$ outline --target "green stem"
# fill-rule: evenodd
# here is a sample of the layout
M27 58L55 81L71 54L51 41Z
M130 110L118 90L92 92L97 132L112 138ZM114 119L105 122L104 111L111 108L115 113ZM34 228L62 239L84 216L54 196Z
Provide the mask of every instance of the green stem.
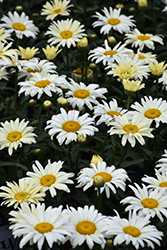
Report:
M106 143L108 139L108 133L106 133L106 136L103 144L102 145L100 153L101 156L103 154Z
M127 110L129 110L131 98L131 95L128 95L127 106Z
M122 154L121 158L117 166L117 167L121 167L120 166L127 152L129 147L129 142L128 145L127 143L123 153Z

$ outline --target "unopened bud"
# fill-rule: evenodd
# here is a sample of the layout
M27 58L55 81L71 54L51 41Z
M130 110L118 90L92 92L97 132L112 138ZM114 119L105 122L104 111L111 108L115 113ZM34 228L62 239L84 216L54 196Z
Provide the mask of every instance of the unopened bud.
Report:
M38 155L43 151L39 148L34 150L34 155Z
M49 109L52 105L52 102L48 100L46 100L45 102L44 100L43 106L45 109Z
M123 9L124 8L124 4L123 3L120 3L116 4L115 8L118 9Z
M147 0L138 0L138 7L141 8L146 8L148 5Z
M90 165L90 167L92 163L97 166L98 162L103 162L103 159L98 155L93 155L91 160Z
M29 101L29 106L35 106L36 104L36 100L32 99L30 100Z
M81 134L77 134L77 138L78 142L82 143L86 142L86 138L83 134L79 135Z
M64 106L62 105L67 105L68 103L68 102L66 98L61 97L57 99L57 102L58 104Z
M116 42L117 42L115 37L113 36L108 36L108 40L109 44L113 44L112 45L116 44Z
M17 10L18 12L23 10L23 7L19 5L20 6L16 6L15 8L16 12Z
M87 37L83 37L77 44L77 48L80 49L84 49L88 47L88 41Z
M90 63L89 66L90 69L95 69L97 66L98 65L94 63Z
M104 186L104 180L102 176L98 176L98 175L94 177L93 178L94 182L93 180L93 186L99 188Z

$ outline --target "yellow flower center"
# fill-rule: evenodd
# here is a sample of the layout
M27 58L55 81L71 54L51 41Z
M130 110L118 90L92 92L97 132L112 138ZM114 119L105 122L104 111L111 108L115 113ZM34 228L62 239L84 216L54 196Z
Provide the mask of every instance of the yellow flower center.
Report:
M28 68L27 71L28 73L32 73L41 72L42 70L42 68L38 69L37 67L34 69Z
M0 53L4 53L5 52L0 50Z
M24 192L20 192L16 194L15 197L16 200L22 200L26 199L29 194L30 193Z
M22 31L26 30L26 26L24 24L17 22L12 25L13 29Z
M138 38L139 40L144 41L150 39L150 36L144 35L139 35Z
M117 52L112 50L104 52L104 55L107 55L105 56L110 55L111 57L116 54L117 54Z
M47 222L44 222L40 223L35 226L35 230L42 234L52 231L54 227L53 226L53 225Z
M128 226L123 229L124 233L128 234L134 237L139 237L141 233L139 229L135 227L132 226Z
M100 172L96 174L93 176L93 180L96 176L101 176L103 178L104 182L110 182L112 178L113 177L109 174L105 172Z
M146 198L142 200L141 203L145 208L150 208L151 209L155 208L159 205L157 201L158 200L156 200L153 198Z
M35 85L36 87L43 88L50 84L51 82L47 80L42 80L35 83Z
M76 226L76 230L81 234L85 235L89 235L94 234L94 233L96 230L96 225L92 222L88 221L84 220L86 221L79 222Z
M114 117L114 115L118 116L122 116L119 112L115 111L108 111L107 114L113 117Z
M45 186L49 186L53 184L56 180L56 177L50 174L46 175L45 174L42 178L41 176L40 183Z
M62 11L60 10L62 9L58 8L53 11L55 15L56 14L58 14Z
M76 91L75 90L74 95L75 97L83 99L89 96L90 94L88 90L82 89L80 89Z
M12 142L16 141L20 139L22 135L20 132L15 131L10 133L9 134L7 138L9 140Z
M136 133L138 130L137 126L133 125L125 125L123 128L126 132L131 133Z
M144 113L145 117L150 118L148 119L153 119L160 116L161 114L161 112L157 109L150 109L148 110Z
M118 25L121 21L119 19L115 18L111 18L108 20L108 24L113 25Z
M73 132L78 131L81 127L81 126L78 122L74 121L68 121L64 123L62 127L62 129L68 132Z
M68 39L73 36L72 35L73 33L71 31L67 30L68 31L63 31L59 34L61 35L63 39Z
M138 57L138 58L142 60L145 59L145 56L139 54Z
M159 184L159 187L167 187L167 182L163 182Z

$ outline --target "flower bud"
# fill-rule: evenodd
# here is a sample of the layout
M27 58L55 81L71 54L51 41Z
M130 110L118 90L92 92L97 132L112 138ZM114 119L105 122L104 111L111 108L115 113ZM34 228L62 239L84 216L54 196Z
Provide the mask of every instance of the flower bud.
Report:
M21 12L23 9L23 7L19 5L20 6L16 6L15 9L16 11Z
M36 104L36 100L32 99L30 99L29 102L29 106L35 106Z
M61 97L57 99L57 102L58 104L63 106L68 104L68 102L66 98Z
M115 8L118 9L123 9L124 8L124 4L123 3L120 3L116 4Z
M83 134L79 135L81 134L77 134L77 138L78 142L82 143L86 142L86 138Z
M109 44L113 45L117 43L115 42L117 42L115 37L113 36L108 36L108 40Z
M77 44L77 47L80 51L80 49L84 49L88 47L88 41L87 37L83 37Z
M138 0L138 7L141 8L146 8L148 5L147 0Z
M98 65L94 63L90 63L89 66L90 69L95 69L97 66Z
M48 100L45 100L43 104L43 106L45 109L49 109L52 105L52 102Z
M91 158L90 167L92 163L96 165L96 167L98 162L103 162L103 159L98 155L93 155L92 160Z
M102 176L98 176L98 175L94 177L93 178L94 182L93 180L93 186L99 188L104 186L104 180Z
M35 149L33 153L34 153L34 155L38 156L42 151L40 148L36 148L38 149Z

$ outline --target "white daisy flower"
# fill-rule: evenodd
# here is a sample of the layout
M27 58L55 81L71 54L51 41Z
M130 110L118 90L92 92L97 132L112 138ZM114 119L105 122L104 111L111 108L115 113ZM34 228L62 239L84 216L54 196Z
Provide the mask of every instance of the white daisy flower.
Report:
M18 50L16 49L8 49L11 47L12 43L12 42L7 44L6 47L4 43L0 41L0 60L2 60L8 62L9 57L10 58L12 59L18 54Z
M125 34L126 39L125 42L127 44L132 44L132 47L139 47L140 51L142 51L144 47L144 46L148 47L148 48L153 50L155 49L154 42L157 42L163 45L163 36L161 35L153 35L149 33L144 34L140 32L136 27L131 33L127 34Z
M8 151L9 155L12 155L13 151L13 149L17 150L18 147L22 147L22 143L29 144L36 143L35 138L33 138L37 135L34 133L33 134L34 129L32 126L28 126L26 125L30 122L29 121L25 122L25 119L24 119L20 121L18 117L15 121L11 120L9 121L1 122L2 127L0 127L0 150L4 149L2 148L8 147Z
M92 163L90 168L83 168L78 174L77 180L79 185L77 186L78 188L83 187L83 191L85 191L89 188L94 185L94 181L95 182L97 177L102 177L103 182L104 184L103 186L99 188L95 187L95 190L99 191L101 194L104 190L108 199L109 197L110 199L110 191L112 191L115 195L116 193L116 188L119 188L125 191L126 183L125 183L129 178L126 171L123 169L115 169L115 166L113 165L109 167L104 161L102 162L99 161L96 165Z
M3 28L0 28L0 41L6 43L8 39L9 40L14 40L11 38L11 34L8 32L9 31Z
M130 49L125 48L126 45L124 44L121 45L121 42L120 42L112 48L108 45L108 43L107 38L104 42L104 47L98 47L93 50L90 50L88 58L88 60L94 61L94 59L96 64L97 64L102 61L103 65L105 65L109 63L113 63L118 54L126 54L132 53Z
M160 158L157 162L157 163L155 167L160 169L158 170L162 172L164 170L162 169L167 169L167 150L164 150L164 155L163 153L161 157L163 158Z
M77 246L81 246L85 241L90 250L94 247L94 243L95 243L99 244L103 249L105 246L106 241L105 238L105 233L104 226L107 220L108 220L107 217L98 212L93 205L89 207L88 206L84 206L84 208L78 207L77 210L75 208L71 207L67 210L70 216L70 222L72 226L74 231L71 237L69 238L73 248Z
M50 75L49 73L42 75L39 73L31 73L32 77L28 80L23 82L19 82L18 85L21 86L21 87L18 93L19 95L23 93L24 91L25 96L31 95L30 96L32 97L36 95L37 95L37 99L41 99L40 98L44 93L49 96L51 97L52 96L52 92L59 94L57 95L62 95L62 90L58 87L57 86L59 81L59 84L62 78L62 77L55 74Z
M100 123L105 123L107 125L112 121L114 121L116 116L121 116L127 112L128 111L118 106L117 100L113 98L109 103L109 104L102 100L103 104L98 104L98 105L94 107L94 115L93 117L94 119L99 116L101 118L95 123L98 125L102 124Z
M15 32L16 36L20 39L22 39L24 34L27 38L28 37L36 38L36 36L39 30L38 29L35 25L34 25L32 20L29 20L29 18L23 11L20 17L16 10L13 15L9 10L8 15L9 16L3 16L1 20L1 21L5 22L1 24L1 27L7 28L10 33Z
M143 184L142 185L142 189L136 182L135 184L136 187L129 185L129 186L133 191L136 197L130 196L127 197L120 201L120 203L125 204L130 203L128 204L131 204L126 207L125 211L135 210L141 216L145 216L147 215L153 218L153 217L157 216L160 220L162 222L164 221L163 216L167 218L167 197L166 188L160 188L162 189L157 188L153 189L149 189L148 187Z
M162 168L162 171L160 171L156 169L155 168L155 172L156 178L150 176L144 175L146 176L142 178L142 181L148 184L148 188L154 188L152 189L158 188L162 188L166 187L167 189L167 168Z
M8 81L8 73L5 69L5 68L0 66L0 80L2 79L6 79L4 80ZM6 63L2 60L0 60L0 65L3 65ZM2 63L3 64L1 64L1 63Z
M106 69L110 68L111 70L106 74L109 75L118 76L117 80L120 81L124 79L128 79L126 80L132 79L139 80L143 81L143 77L147 79L149 75L150 70L149 66L147 62L143 60L139 60L137 54L134 58L126 57L122 55L118 55L115 59L116 59L116 63L112 63L107 66Z
M144 98L141 98L141 101L142 105L137 102L136 102L130 106L130 107L139 113L145 118L149 120L151 121L149 122L155 121L156 125L156 128L158 128L160 124L160 122L165 123L167 123L167 102L161 98L158 99L158 98L153 99L151 96L147 97L148 96L144 96Z
M162 75L158 80L158 81L160 84L161 82L165 90L167 90L167 71L165 71L165 73L164 71Z
M53 0L50 2L47 1L45 5L43 5L43 9L41 11L41 15L47 15L46 20L52 20L59 15L64 16L65 16L69 15L69 11L68 9L74 5L70 4L69 6L70 0Z
M128 33L130 30L130 28L135 26L134 21L132 18L134 16L130 16L128 17L122 14L119 13L121 13L121 9L112 9L112 7L109 7L109 10L105 7L102 9L103 15L98 12L95 13L97 14L93 16L99 19L93 23L93 27L102 26L101 30L100 28L100 33L109 34L110 30L113 29L116 31L117 31L122 34L123 33Z
M30 208L31 211L32 209L32 212L25 213L24 210L20 209L18 213L20 213L21 219L13 225L12 232L15 238L16 237L21 237L22 235L22 238L19 245L20 248L23 248L25 244L29 242L30 240L32 244L38 243L37 244L38 250L42 250L42 247L45 241L46 241L49 246L49 248L52 248L53 243L55 242L60 244L65 238L66 236L70 236L73 231L72 226L69 221L69 217L66 212L65 214L63 211L61 206L53 208L52 205L45 209L45 205L38 203L36 208L36 212L34 211L35 209L31 203ZM11 211L11 215L13 215L12 213Z
M148 136L146 137L152 138L155 136L151 134L152 128L150 128L150 121L147 119L146 118L144 119L142 115L136 114L134 113L132 117L128 116L127 117L125 113L123 116L117 116L115 120L115 121L110 122L109 125L111 125L111 127L108 131L108 132L110 135L117 134L120 136L123 134L121 144L122 142L122 146L126 146L125 145L128 140L132 147L134 147L136 143L136 139L142 145L146 144L145 143L143 136Z
M29 60L23 60L23 67L20 71L19 69L18 79L20 79L26 76L26 79L29 79L32 75L30 74L34 73L47 74L45 73L57 74L56 70L57 66L52 62L49 62L51 61L44 59L46 60L41 60L38 58L33 58Z
M99 88L99 85L97 84L92 84L86 85L82 82L78 83L76 82L72 79L70 79L70 83L67 85L67 89L69 89L69 91L67 91L65 95L67 99L67 100L72 106L74 108L77 106L79 109L81 111L85 104L90 110L93 108L92 103L96 105L100 103L95 99L97 98L102 99L106 99L106 98L103 94L107 93L107 89L105 88Z
M26 178L21 178L23 179L19 179L19 183L18 184L15 182L6 182L7 186L1 186L0 188L1 192L0 193L0 197L3 197L4 201L0 204L3 205L3 204L8 206L6 207L13 206L14 204L14 208L16 208L22 203L33 203L37 204L39 201L43 201L44 199L42 198L46 195L45 194L40 186L36 186L36 184L34 181L30 181L30 180Z
M10 67L11 69L11 67L14 68L16 67L16 69L17 67L20 71L22 67L23 65L23 64L22 60L20 60L18 59L18 55L15 55L12 59L8 58L8 60L4 61L5 60L0 60L0 65L3 67L1 68L2 70ZM15 72L16 71L11 71L11 73Z
M48 132L51 137L53 140L53 136L58 133L56 137L58 141L59 144L62 145L64 141L66 145L70 143L72 141L77 141L77 134L83 135L86 137L87 135L91 136L95 135L93 134L99 130L97 128L93 126L95 121L91 118L90 118L88 113L83 114L85 115L79 116L79 111L75 110L71 110L67 113L62 107L60 110L61 113L57 115L53 115L51 119L47 121L47 125L45 129L50 129Z
M71 19L66 19L68 20L63 20L55 22L53 20L53 23L48 27L49 31L46 32L45 35L49 35L53 36L47 41L52 43L50 45L57 44L58 47L61 46L65 47L66 45L69 49L70 48L72 44L75 48L77 42L79 42L81 38L82 38L87 35L84 33L85 29L84 30L84 25L81 25L81 23L79 21Z
M74 176L74 174L72 173L65 173L64 171L60 171L61 167L62 169L63 161L60 161L51 163L49 159L48 162L48 163L45 167L45 168L41 165L39 161L36 160L34 165L33 163L32 167L34 172L32 172L28 171L27 174L32 179L35 181L37 186L42 187L44 192L45 192L48 190L49 190L52 197L56 196L57 194L56 189L65 191L69 193L71 191L70 190L66 184L71 184L74 182L71 180L67 178L69 178Z
M107 221L107 225L103 226L107 231L106 233L108 237L113 237L113 235L115 236L113 242L114 245L121 245L124 241L126 245L129 245L131 242L135 248L139 250L139 247L144 248L145 244L153 249L155 248L154 243L158 244L160 247L160 240L162 240L163 232L159 231L158 230L154 225L150 225L150 223L149 216L142 217L137 215L135 211L133 213L129 213L129 215L128 219L124 218L120 218L119 214L116 212L117 216L111 217L109 223Z
M156 54L152 54L152 52L145 52L147 53L141 52L138 48L137 53L131 52L132 53L128 53L128 55L130 58L134 58L137 54L139 60L145 60L148 64L150 63L154 63L157 57L157 56Z

